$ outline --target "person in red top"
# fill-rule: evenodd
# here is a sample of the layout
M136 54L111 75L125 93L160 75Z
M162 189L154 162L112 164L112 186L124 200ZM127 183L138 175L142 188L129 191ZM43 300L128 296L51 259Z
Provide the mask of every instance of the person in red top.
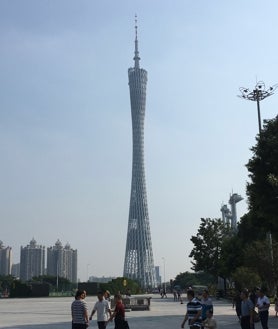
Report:
M127 323L125 319L125 310L124 305L122 301L122 298L120 294L116 294L114 298L116 303L114 311L109 320L110 321L114 320L115 325L115 329L126 329L127 327Z

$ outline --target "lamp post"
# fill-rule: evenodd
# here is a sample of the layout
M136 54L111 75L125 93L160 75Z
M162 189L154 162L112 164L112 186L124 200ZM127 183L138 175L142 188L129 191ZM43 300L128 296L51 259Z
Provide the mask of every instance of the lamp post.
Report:
M247 100L256 101L257 105L258 119L259 131L259 135L261 135L261 129L262 131L261 124L260 103L262 100L274 94L275 89L278 87L278 83L266 89L265 84L263 81L259 81L256 85L254 89L251 91L247 88L241 87L239 89L242 95L238 95L239 97Z
M166 258L162 257L163 263L163 269L164 283L164 290L166 293L166 284L165 269L165 259Z
M56 291L58 292L59 281L58 270L58 262L57 262L56 277Z
M87 282L89 282L89 268L90 264L87 264Z
M58 260L59 260L58 254L57 252L56 265L56 290L58 294L59 280L59 264Z

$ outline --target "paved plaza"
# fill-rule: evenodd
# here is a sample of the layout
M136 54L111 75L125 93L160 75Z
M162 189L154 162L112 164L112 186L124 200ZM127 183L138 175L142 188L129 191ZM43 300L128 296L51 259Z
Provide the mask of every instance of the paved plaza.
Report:
M73 298L69 297L55 298L17 299L0 299L0 328L11 329L71 329L70 306ZM136 311L126 312L126 316L131 329L152 329L156 328L163 329L170 329L179 328L186 310L186 300L183 305L178 302L174 302L171 295L166 299L162 299L157 295L153 295L151 302L151 307L150 311ZM241 328L231 304L224 300L214 300L214 309L215 317L218 322L218 328L234 329ZM278 328L278 318L274 318L274 306L271 304L269 324L269 329L274 329ZM86 298L89 307L90 312L97 298L90 296ZM97 329L96 314L88 327ZM108 329L114 329L114 324L109 322ZM255 324L256 329L261 329L260 323Z

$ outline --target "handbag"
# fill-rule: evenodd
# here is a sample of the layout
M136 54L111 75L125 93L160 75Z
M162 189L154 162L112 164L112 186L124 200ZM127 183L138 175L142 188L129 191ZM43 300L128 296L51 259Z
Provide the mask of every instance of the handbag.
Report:
M255 322L259 322L260 321L260 317L259 313L254 310L253 311L253 321Z
M123 329L129 329L129 325L127 320L123 320Z

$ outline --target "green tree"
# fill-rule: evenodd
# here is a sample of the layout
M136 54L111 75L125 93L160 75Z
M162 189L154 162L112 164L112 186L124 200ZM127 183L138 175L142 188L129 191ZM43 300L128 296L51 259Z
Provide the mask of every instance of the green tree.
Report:
M124 295L128 288L132 294L136 294L141 293L143 292L140 287L139 285L136 281L122 277L119 277L107 283L101 283L100 286L102 290L109 290L112 295L117 293L120 292Z
M261 280L258 274L256 274L251 268L241 266L236 268L236 269L232 274L233 282L234 280L236 290L241 290L246 288L251 291L255 287L261 284Z
M247 183L246 192L248 198L249 212L242 217L238 227L238 238L242 243L243 256L240 260L241 266L246 266L259 276L262 284L273 290L277 285L277 252L276 241L278 241L278 161L278 115L275 118L264 122L264 126L260 136L257 136L257 142L255 146L250 149L253 153L246 166L249 172L250 181ZM273 240L273 244L266 238L271 235Z
M232 235L230 236L225 238L222 243L219 263L220 271L219 271L223 276L224 277L228 279L231 279L231 274L235 269L243 264L244 264L244 255L242 251L243 249L243 244L241 239L239 239L237 235Z
M9 275L0 275L0 293L2 293L9 292L15 280L15 278L13 276Z
M244 250L244 262L245 266L249 268L252 272L257 274L260 278L261 284L265 286L268 290L272 292L275 288L277 283L277 276L276 274L278 269L277 266L278 248L278 244L274 241L271 243L267 238L263 241L255 241L247 246L249 247Z
M189 257L193 258L192 265L192 269L196 272L202 271L212 274L215 278L222 273L220 273L221 269L220 260L221 251L223 243L231 234L231 230L229 226L220 219L201 218L201 223L199 227L197 235L191 237L191 240L194 245L194 247L189 255Z
M175 279L173 283L173 286L177 285L181 287L183 289L194 286L195 285L202 285L211 286L212 281L213 283L214 278L213 276L207 273L203 272L193 273L195 272L190 272L186 271L186 272L178 274Z
M261 134L257 138L257 144L251 148L253 155L246 166L249 172L250 182L247 183L246 193L248 198L249 206L249 211L247 215L243 217L239 226L239 236L249 241L253 241L257 239L263 240L268 232L271 232L278 241L278 238L278 161L278 116L271 120L266 120Z
M44 283L50 284L51 290L56 290L57 287L57 282L58 283L58 292L59 291L69 291L72 289L72 285L70 281L66 278L60 277L58 277L58 281L56 276L44 275L40 275L42 276L34 277L33 276L32 281Z

